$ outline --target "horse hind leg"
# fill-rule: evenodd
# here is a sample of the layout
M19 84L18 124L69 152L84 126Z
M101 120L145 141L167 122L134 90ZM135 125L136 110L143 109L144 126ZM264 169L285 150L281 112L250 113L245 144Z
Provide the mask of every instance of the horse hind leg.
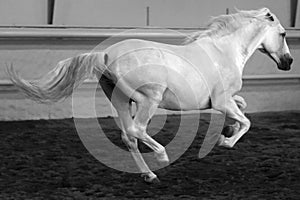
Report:
M144 160L138 148L138 146L137 139L133 137L128 135L124 130L122 133L122 139L123 141L127 146L132 155L132 156L136 163L138 167L142 174L142 176L146 182L151 182L156 183L154 182L159 182L159 180L157 177L157 175L152 172L147 165Z
M134 118L134 122L133 126L129 127L127 131L130 135L139 139L154 151L154 154L158 162L165 164L169 163L169 159L167 154L165 148L146 133L146 128L150 120L158 107L160 100L161 102L162 95L157 95L160 96L157 98L153 98L153 96L150 98L146 98L139 102L137 102L137 110ZM157 92L159 94L163 94L163 91Z
M126 145L131 153L131 154L144 178L146 182L159 182L158 178L157 177L149 168L145 162L138 148L137 139L129 135L126 131L128 127L132 126L133 122L131 111L131 105L128 100L129 98L118 90L113 83L110 82L107 78L103 77L100 80L100 84L103 90L106 95L110 100L117 111L120 121L118 125L121 129L122 131L121 136L123 141ZM114 97L112 100L112 94L114 91Z
M123 141L127 146L140 171L146 182L153 182L151 183L159 182L159 180L155 174L150 170L148 166L145 162L138 148L138 146L137 139L131 135L128 131L128 127L134 126L133 125L134 121L133 123L132 117L130 111L130 104L124 102L123 104L119 104L119 105L114 107L118 110L117 111L119 116L121 129L122 129L122 133L121 136Z
M128 127L132 127L134 123L132 117L130 113L130 107L129 103L125 102L116 105L116 102L114 103L115 105L114 106L117 110L120 121L120 125L122 130L122 132L121 136L123 141L127 146L140 171L146 182L153 182L151 183L159 182L159 180L156 175L151 171L146 163L143 158L142 155L139 150L138 147L137 139L131 135L130 131L129 133L128 131Z
M146 182L159 182L159 180L156 175L151 171L145 162L138 148L138 146L137 139L131 136L126 133L125 128L121 119L122 132L121 136L123 141L127 146L132 155L132 156L136 163L139 169L142 174L142 176ZM129 115L128 117L130 117Z

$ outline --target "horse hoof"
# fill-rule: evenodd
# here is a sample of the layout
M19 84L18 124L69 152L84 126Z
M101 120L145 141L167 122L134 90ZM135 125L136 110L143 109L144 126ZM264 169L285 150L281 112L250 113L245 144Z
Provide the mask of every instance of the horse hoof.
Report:
M141 176L143 177L145 182L148 183L152 184L156 184L160 183L160 181L157 177L156 175L152 176L150 176L146 174L142 174Z
M233 134L235 130L233 126L225 126L223 129L221 134L225 136L226 137L231 137Z
M160 180L156 177L157 178L152 179L151 183L154 184L160 184Z

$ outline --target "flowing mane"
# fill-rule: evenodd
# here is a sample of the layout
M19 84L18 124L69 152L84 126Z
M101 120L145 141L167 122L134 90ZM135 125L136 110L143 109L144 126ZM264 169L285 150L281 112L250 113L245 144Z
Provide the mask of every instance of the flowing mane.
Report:
M241 27L242 27L243 23L248 22L253 19L261 21L261 22L266 21L266 14L271 12L268 8L263 8L256 10L242 11L238 10L238 12L234 14L226 15L222 15L215 17L212 18L208 24L208 28L204 31L198 31L186 37L185 42L184 40L183 44L188 44L195 41L196 40L203 37L221 37L229 34L235 31Z

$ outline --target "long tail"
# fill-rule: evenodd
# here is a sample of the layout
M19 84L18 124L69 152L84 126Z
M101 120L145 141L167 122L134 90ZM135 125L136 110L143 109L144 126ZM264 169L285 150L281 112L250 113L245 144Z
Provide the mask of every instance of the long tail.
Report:
M95 52L91 53L81 54L80 55L64 60L60 61L54 69L40 79L32 81L27 81L23 79L17 74L13 68L13 66L7 67L7 72L10 77L12 82L23 92L31 99L43 103L49 103L58 101L66 98L72 94L73 90L79 86L82 82L93 74L94 70L105 71L106 67L106 61L107 55L102 52Z

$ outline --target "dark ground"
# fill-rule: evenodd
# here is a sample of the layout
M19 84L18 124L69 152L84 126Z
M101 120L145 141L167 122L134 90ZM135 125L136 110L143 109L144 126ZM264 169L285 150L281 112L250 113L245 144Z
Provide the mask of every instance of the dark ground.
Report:
M129 198L160 199L292 199L300 199L300 112L280 112L276 113L269 113L251 114L252 128L237 144L232 150L219 147L215 147L209 155L202 159L197 158L203 138L200 134L208 128L209 115L201 116L199 132L193 143L183 156L166 168L156 171L161 180L161 184L151 185L145 183L139 174L131 174L111 169L102 164L89 154L79 139L72 119L10 122L0 122L0 199L110 199L125 199ZM168 116L166 124L163 130L154 137L165 146L173 137L180 120L180 116ZM108 137L115 143L123 147L119 132L111 118L102 118L98 121L106 126L105 131Z

